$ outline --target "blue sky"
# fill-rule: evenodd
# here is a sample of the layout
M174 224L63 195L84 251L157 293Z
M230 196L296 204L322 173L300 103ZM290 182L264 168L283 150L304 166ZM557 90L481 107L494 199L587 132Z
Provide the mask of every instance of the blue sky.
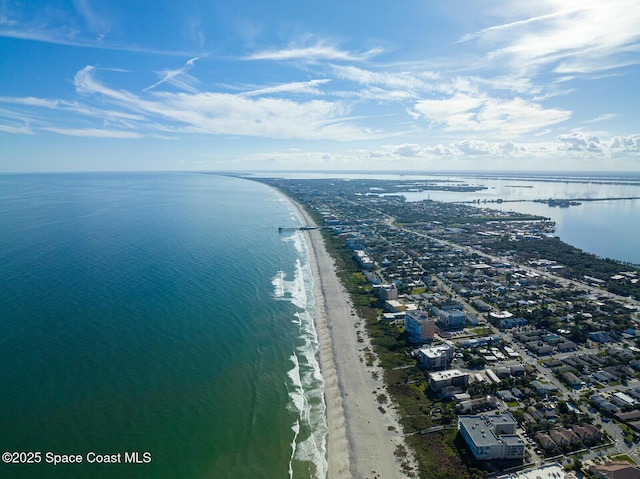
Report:
M109 0L37 1L0 0L0 171L173 170L441 170L640 171L640 0L436 1L297 1Z

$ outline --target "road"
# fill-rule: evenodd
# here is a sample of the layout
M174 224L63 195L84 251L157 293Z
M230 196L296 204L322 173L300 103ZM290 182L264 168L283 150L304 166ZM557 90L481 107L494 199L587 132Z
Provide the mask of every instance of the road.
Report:
M616 295L607 291L579 281L567 279L556 275L545 270L536 268L516 262L511 258L507 258L489 254L475 248L469 246L465 246L425 234L406 227L398 228L407 233L425 238L435 242L439 244L464 251L470 254L474 254L487 259L493 262L499 262L513 264L527 272L535 274L555 282L565 287L572 286L587 293L592 294L604 295L614 300L640 308L640 302L632 298Z

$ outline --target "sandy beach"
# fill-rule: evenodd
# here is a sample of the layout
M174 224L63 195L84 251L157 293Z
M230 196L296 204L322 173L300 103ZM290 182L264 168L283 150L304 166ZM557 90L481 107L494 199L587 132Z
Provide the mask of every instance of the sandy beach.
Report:
M317 315L316 322L320 348L320 364L325 383L328 429L327 447L328 463L328 478L407 478L394 454L397 446L404 443L404 436L391 403L383 404L385 412L381 411L377 398L379 394L387 394L382 378L382 370L375 366L367 366L363 350L370 345L362 320L357 317L348 294L337 277L333 260L327 252L319 229L305 231L314 278ZM294 203L306 226L316 225L299 204Z

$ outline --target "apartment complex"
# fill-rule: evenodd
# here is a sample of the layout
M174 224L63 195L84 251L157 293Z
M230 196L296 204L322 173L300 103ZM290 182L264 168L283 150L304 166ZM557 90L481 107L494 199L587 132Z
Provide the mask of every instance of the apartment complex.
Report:
M458 428L475 458L481 460L504 459L523 459L525 450L525 441L516 434L517 422L509 412L503 412L494 414L472 415L458 416Z

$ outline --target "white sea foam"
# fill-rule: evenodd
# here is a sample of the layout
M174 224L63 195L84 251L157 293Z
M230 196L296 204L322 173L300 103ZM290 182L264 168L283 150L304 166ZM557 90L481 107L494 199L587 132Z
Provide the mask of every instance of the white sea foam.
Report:
M297 233L282 240L292 242L301 259L296 260L292 281L288 281L284 272L279 277L277 291L282 291L282 295L276 297L289 301L298 308L291 321L299 327L299 342L290 357L293 367L288 373L287 387L290 400L289 407L297 416L292 427L294 434L291 446L292 450L289 468L290 479L296 477L296 470L304 472L306 478L311 470L315 478L325 479L328 467L326 456L326 439L327 433L326 406L324 396L324 382L317 357L318 347L318 338L315 326L315 299L313 293L313 280L305 241L301 233Z
M282 298L285 292L284 289L284 272L280 270L272 280L272 284L274 287L274 294L276 298Z
M302 413L308 409L306 402L306 398L302 383L302 379L300 373L300 369L298 357L294 354L289 357L295 366L287 374L293 384L293 390L289 391L289 395L296 410Z
M279 271L272 280L272 284L274 287L274 296L277 298L287 300L291 302L300 309L305 309L307 306L307 291L305 283L305 275L300 260L297 258L294 273L294 278L290 281L286 279L287 275L283 271Z
M293 463L297 448L297 438L300 430L300 426L299 421L296 420L292 426L291 429L294 435L292 440L290 444L292 450L289 462L288 468L289 474L289 479L293 479Z

